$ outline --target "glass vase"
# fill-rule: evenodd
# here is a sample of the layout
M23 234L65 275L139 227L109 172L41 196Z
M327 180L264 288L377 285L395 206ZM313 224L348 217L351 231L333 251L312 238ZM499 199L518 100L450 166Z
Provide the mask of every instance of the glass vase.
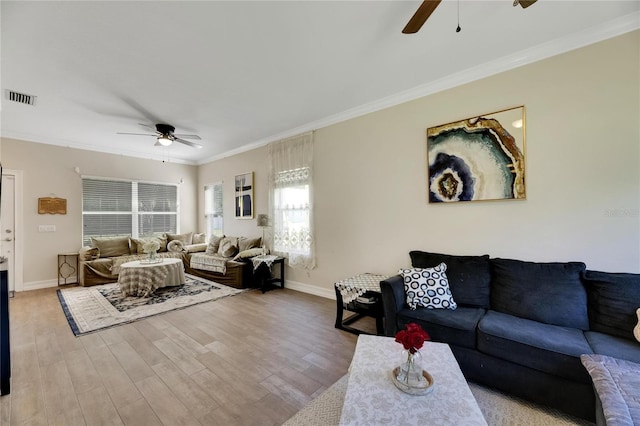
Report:
M150 251L148 254L148 259L150 263L151 263L155 262L156 258L156 251Z
M426 380L423 375L422 362L422 356L419 350L413 353L407 350L402 351L403 362L400 366L397 378L398 381L412 387L421 387L426 385Z

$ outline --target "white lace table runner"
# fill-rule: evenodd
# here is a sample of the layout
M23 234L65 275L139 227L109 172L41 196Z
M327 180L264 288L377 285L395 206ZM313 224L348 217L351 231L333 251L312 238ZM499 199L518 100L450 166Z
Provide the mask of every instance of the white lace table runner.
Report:
M335 285L342 295L343 303L347 304L351 302L368 291L381 292L380 285L380 281L384 280L390 277L389 275L383 275L368 273L364 273L336 282Z
M340 424L345 426L374 425L444 425L487 426L486 421L448 345L442 343L426 342L421 350L423 366L434 378L434 390L426 395L416 396L405 393L396 388L391 379L391 371L401 363L402 346L391 337L360 335L350 369L348 386L346 391Z
M264 255L260 256L256 256L252 258L252 262L255 271L262 263L266 264L266 266L270 268L274 261L278 259L279 257L275 255Z

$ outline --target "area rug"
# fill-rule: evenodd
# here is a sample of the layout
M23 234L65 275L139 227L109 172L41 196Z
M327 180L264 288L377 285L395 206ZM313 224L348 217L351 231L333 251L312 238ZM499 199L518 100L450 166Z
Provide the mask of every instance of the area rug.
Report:
M245 291L190 275L185 274L186 282L183 286L161 288L157 290L149 297L122 297L117 283L88 287L80 287L58 290L58 297L66 317L73 332L77 336L145 318L151 316L201 303L213 301L228 296L232 296Z
M514 425L527 426L594 425L587 421L575 418L556 410L531 403L473 383L469 383L470 388L477 402L486 421L489 426L509 426ZM339 425L344 400L348 384L348 375L345 375L285 423L283 426L335 426Z

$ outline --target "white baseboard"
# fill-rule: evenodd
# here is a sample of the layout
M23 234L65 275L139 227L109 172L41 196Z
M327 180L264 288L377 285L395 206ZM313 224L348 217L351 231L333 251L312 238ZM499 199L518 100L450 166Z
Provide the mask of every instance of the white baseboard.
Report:
M22 291L26 291L42 289L47 288L57 287L58 285L57 279L52 280L46 280L40 281L24 282L23 284Z
M335 292L333 289L321 288L320 287L304 283L288 280L285 283L285 288L330 299L335 300ZM47 288L58 287L57 280L45 280L41 281L24 282L22 291L27 291Z
M285 280L285 288L286 288L318 296L335 300L335 290L331 289L322 288L312 285L289 280Z

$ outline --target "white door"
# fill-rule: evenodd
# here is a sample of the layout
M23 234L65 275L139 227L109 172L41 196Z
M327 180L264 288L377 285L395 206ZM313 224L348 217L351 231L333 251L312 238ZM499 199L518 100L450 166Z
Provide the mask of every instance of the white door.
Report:
M8 281L10 295L15 291L15 193L15 176L3 174L1 184L0 191L0 255L7 259Z

